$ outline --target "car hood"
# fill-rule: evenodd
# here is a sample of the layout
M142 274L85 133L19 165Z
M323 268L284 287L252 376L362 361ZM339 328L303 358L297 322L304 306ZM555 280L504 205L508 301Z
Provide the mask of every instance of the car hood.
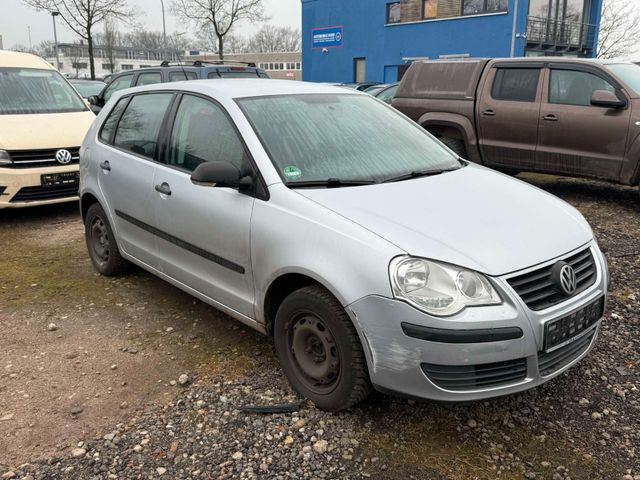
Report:
M470 165L457 171L400 182L359 187L324 189L296 189L297 193L347 218L392 243L409 254L458 265L494 276L506 274L539 264L569 252L589 242L593 237L592 230L578 211L558 198L518 180L482 167Z
M24 150L79 147L82 143L83 139L95 118L95 116L90 110L80 112L12 115L0 115L0 149L9 150Z

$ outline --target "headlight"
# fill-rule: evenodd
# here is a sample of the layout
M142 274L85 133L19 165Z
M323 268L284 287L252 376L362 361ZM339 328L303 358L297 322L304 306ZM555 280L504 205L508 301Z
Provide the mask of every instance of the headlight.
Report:
M3 165L7 165L12 163L8 152L4 150L0 150L0 166Z
M500 296L486 277L479 273L451 265L418 258L406 257L399 257L392 261L390 267L390 273L394 296L409 303L419 309L436 316L448 316L457 313L468 306L479 305L494 305L502 303Z

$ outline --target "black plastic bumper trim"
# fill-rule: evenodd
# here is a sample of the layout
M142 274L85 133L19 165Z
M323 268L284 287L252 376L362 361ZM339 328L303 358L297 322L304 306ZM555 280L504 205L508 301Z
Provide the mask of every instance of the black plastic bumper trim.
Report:
M490 329L457 330L433 328L402 322L401 326L405 335L422 340L440 343L465 344L468 343L485 343L517 339L523 337L523 332L521 328L517 327L506 327Z

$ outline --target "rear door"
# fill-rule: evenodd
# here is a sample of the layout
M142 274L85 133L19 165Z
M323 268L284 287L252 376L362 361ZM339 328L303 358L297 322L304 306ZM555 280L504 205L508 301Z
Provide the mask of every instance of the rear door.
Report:
M222 107L210 99L185 93L181 99L175 113L175 120L168 136L166 153L163 157L165 164L158 167L155 184L165 192L155 194L155 205L159 231L158 246L164 273L193 289L246 316L253 317L253 284L250 257L250 221L255 199L235 189L196 185L191 182L191 173L203 162L230 162L243 171L250 167L247 151L231 120Z
M155 198L154 177L158 152L158 138L161 127L173 94L164 93L146 93L121 99L105 122L99 135L100 141L103 146L100 150L98 162L100 170L98 183L105 199L116 233L118 244L122 250L145 264L157 269L159 265L157 257L156 240L153 232L156 221L152 202Z
M484 164L496 168L514 171L527 170L535 165L535 154L538 137L538 124L542 87L542 63L507 63L494 65L485 75L478 102L476 116L480 133L480 147Z
M554 173L584 176L594 176L617 181L623 164L631 111L630 107L620 109L592 106L590 100L595 90L606 90L614 92L630 104L617 81L598 69L590 66L573 64L551 64L546 74L545 89L543 97L537 158L540 169Z

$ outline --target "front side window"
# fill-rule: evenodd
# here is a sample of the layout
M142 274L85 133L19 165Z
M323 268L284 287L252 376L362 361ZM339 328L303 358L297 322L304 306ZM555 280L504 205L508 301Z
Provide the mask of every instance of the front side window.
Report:
M388 104L391 104L397 93L399 86L400 85L396 85L383 90L377 97L378 99Z
M144 94L135 96L128 105L118 125L114 141L114 146L143 157L154 158L156 154L159 131L167 109L172 97L170 93Z
M0 115L33 114L79 112L87 110L86 106L76 90L57 72L52 70L21 68L0 68Z
M144 73L139 74L136 84L137 86L150 85L155 84L162 83L162 77L160 72L150 72Z
M401 19L401 3L399 2L387 3L387 24L400 23Z
M462 0L462 15L475 15L487 13L503 12L507 11L508 0Z
M496 100L528 102L534 102L536 99L539 79L541 70L536 68L499 68L496 72L491 94L492 98Z
M130 87L133 76L133 74L127 74L119 77L115 79L109 84L105 90L104 95L104 101L107 102L115 92L125 89Z
M559 70L553 69L551 72L549 88L549 103L582 106L590 106L593 93L597 90L606 90L615 93L615 89L610 83L598 76L587 72L566 70Z
M230 162L241 170L245 152L244 147L230 120L219 106L207 100L195 96L185 95L182 100L178 109L172 131L168 159L168 164L191 173L201 164L207 162Z
M431 172L460 168L459 160L428 134L424 129L408 120L396 111L369 96L345 93L341 94L306 94L248 98L237 100L268 153L275 167L284 180L290 185L302 182L326 182L330 180L375 182L388 181L403 175L410 175L414 172Z

